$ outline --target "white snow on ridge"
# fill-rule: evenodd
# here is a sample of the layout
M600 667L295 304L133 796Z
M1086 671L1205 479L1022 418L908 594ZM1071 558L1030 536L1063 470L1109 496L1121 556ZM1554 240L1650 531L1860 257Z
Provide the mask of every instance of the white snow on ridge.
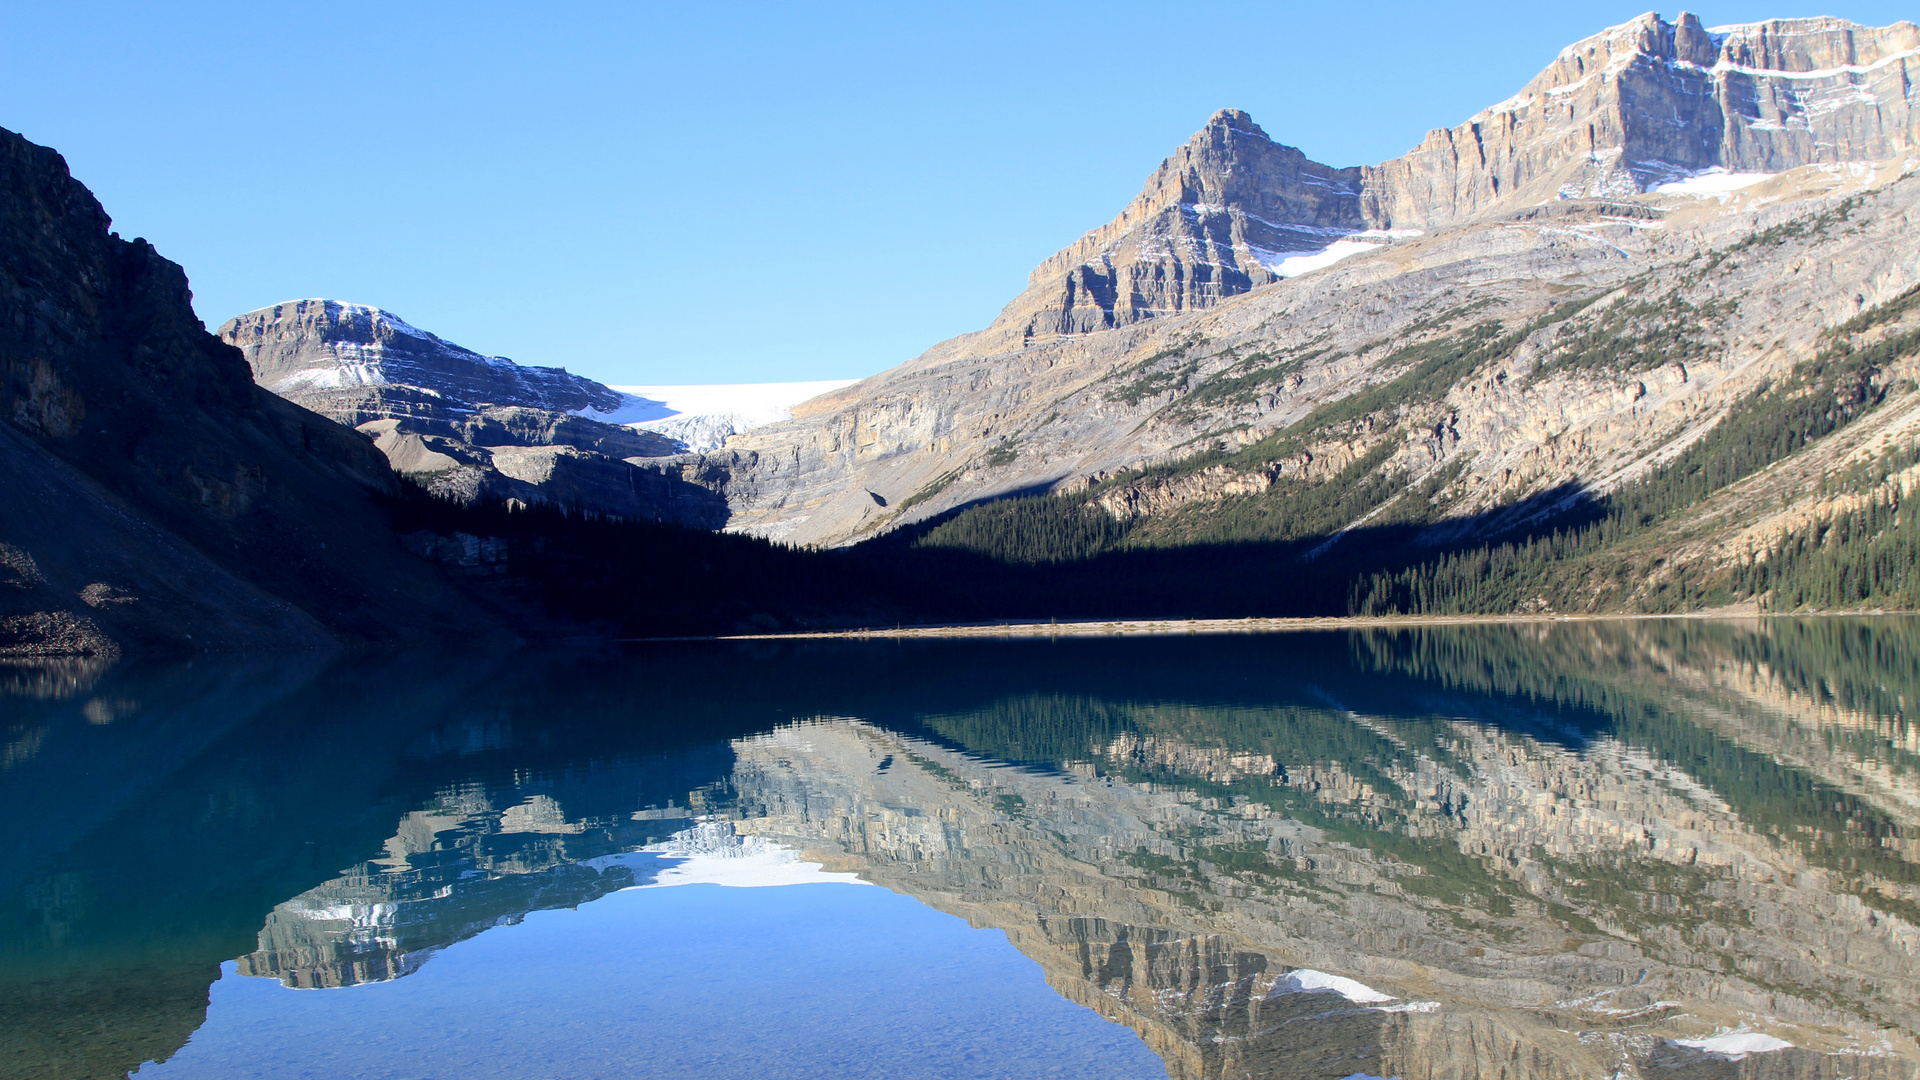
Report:
M1422 236L1422 230L1368 230L1343 234L1325 248L1304 252L1277 252L1255 247L1251 249L1256 259L1270 271L1283 278L1290 278L1333 265L1350 257L1382 247L1387 241Z
M1429 1013L1438 1011L1441 1007L1438 1001L1403 1001L1352 979L1312 969L1296 969L1279 977L1268 990L1268 998L1295 993L1311 993L1332 994L1367 1010L1385 1013Z
M729 435L790 418L793 407L809 399L859 381L851 379L748 384L624 385L609 386L625 396L620 408L607 411L588 409L577 412L587 418L661 433L687 444L691 451L717 449Z
M1396 1000L1393 996L1382 993L1355 980L1312 969L1298 969L1284 975L1273 984L1268 996L1298 992L1333 992L1356 1004L1378 1004Z
M1373 250L1384 245L1373 243L1365 243L1341 239L1321 250L1300 254L1271 253L1256 249L1256 253L1267 268L1279 277L1290 278L1331 266L1352 256Z
M1773 173L1735 173L1719 167L1715 167L1677 181L1660 184L1652 189L1653 193L1667 195L1682 195L1698 197L1718 197L1725 202L1725 196L1733 192L1773 178Z
M310 388L338 389L347 386L375 386L386 385L388 381L378 363L355 362L342 359L333 366L304 368L280 379L267 389L283 394Z
M361 317L371 322L383 322L391 326L396 331L414 336L439 340L434 336L412 325L400 317L377 306L340 301L322 297L310 297L279 302L265 307L274 309L291 308L303 304L332 305L341 309L345 318Z
M1724 1031L1708 1038L1689 1040L1673 1040L1677 1045L1698 1049L1728 1058L1733 1061L1741 1060L1750 1054L1770 1052L1792 1048L1794 1044L1760 1032L1743 1029L1732 1031Z
M1891 54L1869 64L1859 65L1843 65L1832 68L1797 71L1773 68L1764 68L1735 64L1722 59L1709 68L1675 61L1674 66L1687 67L1716 74L1726 72L1758 77L1769 77L1796 80L1835 78L1844 75L1866 75L1897 62L1920 55L1920 50L1906 50Z

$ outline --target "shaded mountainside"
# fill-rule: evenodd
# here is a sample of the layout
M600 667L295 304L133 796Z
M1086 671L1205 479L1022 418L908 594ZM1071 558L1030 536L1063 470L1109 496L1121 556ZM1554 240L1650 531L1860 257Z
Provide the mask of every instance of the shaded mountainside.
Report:
M663 523L637 511L618 519L531 499L519 510L491 495L463 502L435 497L394 471L372 438L258 387L241 352L206 332L191 310L185 274L146 245L110 234L107 215L54 151L0 133L0 655L116 656L124 652L282 650L431 640L449 643L623 633L709 633L784 622L823 626L895 621L927 609L912 600L919 590L840 556L785 551L764 541ZM616 458L567 445L567 439L643 437L525 404L475 412L460 422L477 443L532 455L544 448L595 456L642 476Z
M367 439L256 387L241 355L206 332L191 310L185 274L143 242L111 234L107 215L55 152L0 131L0 503L0 649L111 653L124 641L162 648L315 647L343 637L388 640L444 633L498 634L498 622L399 545L374 498L396 490L394 475Z
M468 502L484 496L573 506L613 515L716 527L724 521L724 506L709 490L686 483L674 468L650 460L675 456L682 448L666 436L574 415L587 409L612 414L627 404L626 395L564 369L521 365L503 357L485 356L443 340L381 309L318 298L277 304L229 319L216 333L243 352L257 382L268 390L373 437L395 470L446 497Z

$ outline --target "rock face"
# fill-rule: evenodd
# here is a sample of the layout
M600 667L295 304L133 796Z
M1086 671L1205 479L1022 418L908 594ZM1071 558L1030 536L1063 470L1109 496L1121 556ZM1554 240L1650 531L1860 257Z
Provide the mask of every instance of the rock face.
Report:
M343 636L389 641L451 625L482 633L497 622L472 607L433 570L400 547L372 495L395 486L394 475L368 439L255 387L241 355L206 332L192 312L185 275L141 240L128 242L109 232L110 219L55 152L0 131L0 508L0 652L112 653L124 647L171 649L313 648Z
M580 410L617 411L626 403L624 395L590 379L555 368L523 366L505 358L481 355L427 333L378 308L314 299L279 304L237 316L218 328L221 339L241 349L261 387L372 436L395 469L440 494L469 502L483 495L573 505L615 515L718 527L725 510L709 492L684 483L671 463L655 462L681 450L669 437L573 415Z
M558 368L523 366L503 357L484 356L436 337L381 309L322 299L308 299L273 305L227 320L216 333L246 355L256 382L274 392L344 420L410 414L414 408L439 409L484 405L513 406L559 412L593 408L613 410L623 402L620 394L596 382Z
M1920 28L1906 22L1875 29L1832 18L1794 19L1703 29L1695 16L1683 12L1673 24L1651 13L1570 46L1518 94L1452 129L1435 130L1409 154L1366 171L1366 216L1374 226L1428 227L1464 220L1499 204L1514 205L1549 199L1632 195L1709 168L1774 174L1807 164L1886 159L1913 152L1920 141L1913 76L1920 73Z
M1437 129L1405 156L1372 167L1332 168L1272 140L1245 112L1224 109L1150 177L1141 195L1119 216L1041 264L995 325L1030 338L1093 331L1204 307L1276 280L1287 257L1324 249L1341 237L1368 231L1425 229L1466 220L1490 209L1558 199L1632 195L1710 169L1774 173L1813 163L1877 160L1913 152L1920 143L1912 76L1920 71L1920 28L1906 22L1875 29L1832 18L1779 20L1707 30L1688 12L1671 24L1652 12L1568 47L1518 94L1452 129Z
M1016 324L1023 339L1086 332L1213 305L1225 298L1277 280L1275 271L1287 256L1323 249L1335 238L1367 228L1361 213L1361 170L1335 169L1312 162L1300 150L1274 143L1245 112L1224 109L1149 178L1143 191L1117 218L1046 261L1031 273L1027 292L1010 304L998 323Z
M1827 329L1920 283L1910 259L1916 191L1906 154L1920 154L1911 71L1920 58L1920 29L1906 23L1875 29L1824 18L1705 29L1689 14L1670 24L1651 14L1569 47L1520 94L1394 161L1357 171L1324 168L1269 140L1243 113L1223 112L1160 169L1128 211L1036 269L1028 289L988 328L937 345L911 362L797 408L794 420L737 436L684 473L727 496L729 528L811 544L845 544L967 504L1016 492L1072 492L1212 449L1236 450L1416 367L1415 352L1476 325L1538 330L1502 359L1463 373L1435 402L1377 402L1355 426L1308 436L1295 456L1177 494L1096 492L1108 507L1170 506L1262 489L1284 475L1316 481L1392 442L1381 471L1424 481L1438 468L1463 472L1457 512L1478 515L1568 484L1596 494L1637 475L1722 417L1728 404L1812 355ZM1637 356L1605 370L1554 367L1555 341L1603 331L1638 335ZM1568 301L1599 301L1580 319L1539 321ZM1283 267L1289 246L1312 244L1318 256Z

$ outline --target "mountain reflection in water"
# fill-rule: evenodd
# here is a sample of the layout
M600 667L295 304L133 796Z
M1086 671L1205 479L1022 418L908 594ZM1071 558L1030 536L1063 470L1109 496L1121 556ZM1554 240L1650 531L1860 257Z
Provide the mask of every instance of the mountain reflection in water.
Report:
M447 947L538 911L583 905L702 858L754 853L776 867L818 862L1005 935L1061 996L1135 1030L1175 1077L1875 1077L1920 1077L1920 732L1920 621L1886 618L1728 623L1668 621L1495 625L1237 637L992 642L660 645L613 655L198 662L170 667L14 663L0 675L0 911L0 1076L114 1076L173 1055L202 1023L220 966L304 988L402 979Z

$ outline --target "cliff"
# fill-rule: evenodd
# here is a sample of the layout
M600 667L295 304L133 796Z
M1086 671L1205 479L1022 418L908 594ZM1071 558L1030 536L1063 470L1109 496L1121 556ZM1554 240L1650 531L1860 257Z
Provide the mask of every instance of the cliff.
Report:
M1911 75L1920 71L1920 28L1908 22L1877 29L1830 18L1779 20L1707 29L1685 11L1670 24L1652 12L1569 46L1519 93L1455 127L1435 130L1404 156L1374 166L1335 168L1310 161L1300 150L1274 142L1244 111L1223 110L1150 176L1141 195L1115 219L1043 262L995 325L1031 337L1097 330L1204 307L1277 280L1287 257L1319 252L1347 235L1378 242L1390 231L1423 230L1467 220L1496 208L1560 200L1633 195L1716 168L1735 173L1779 173L1808 164L1889 159L1920 148Z
M1630 195L1717 167L1736 173L1778 173L1809 164L1887 159L1913 152L1920 141L1911 77L1920 71L1920 27L1904 22L1876 29L1833 18L1785 19L1707 29L1684 11L1670 24L1652 12L1569 46L1519 93L1450 129L1435 130L1407 155L1366 170L1368 220L1406 227L1428 227L1464 220L1495 206L1558 199Z
M185 274L141 240L121 240L93 195L71 177L61 156L7 131L0 136L0 494L0 651L113 654L123 649L319 648L345 638L386 641L447 631L486 635L498 625L400 547L373 497L394 487L394 475L369 439L257 388L241 355L206 332L192 312Z
M1030 273L1028 290L1008 306L995 325L1017 330L1022 339L1088 332L1204 307L1278 279L1277 272L1286 257L1324 248L1334 239L1366 228L1361 210L1361 170L1335 169L1312 162L1298 149L1277 144L1244 112L1224 109L1150 176L1142 193L1118 217L1042 263Z
M241 351L261 387L370 436L395 469L440 496L470 502L484 495L527 502L549 502L624 517L718 527L725 511L709 491L684 482L673 465L655 460L674 456L682 449L669 437L576 415L582 411L617 412L627 396L565 369L523 365L451 344L378 308L313 298L274 305L229 319L216 333Z

